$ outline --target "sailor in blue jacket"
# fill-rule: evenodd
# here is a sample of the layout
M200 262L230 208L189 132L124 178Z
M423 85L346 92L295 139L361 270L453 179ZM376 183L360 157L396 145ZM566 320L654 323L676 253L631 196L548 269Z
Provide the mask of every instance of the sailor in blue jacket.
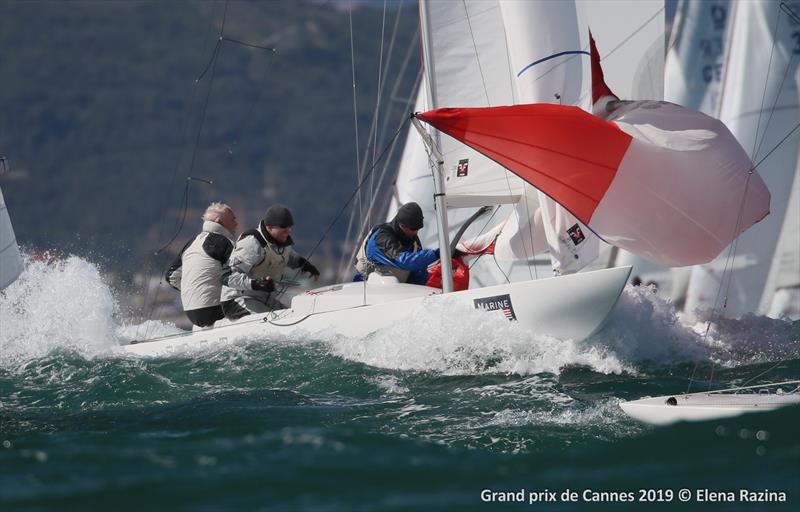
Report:
M372 272L395 275L400 282L424 285L428 279L427 267L439 259L439 250L422 249L417 233L423 226L423 214L419 205L413 201L401 206L392 221L373 228L360 246L355 265L358 272L354 278L355 281L364 280Z

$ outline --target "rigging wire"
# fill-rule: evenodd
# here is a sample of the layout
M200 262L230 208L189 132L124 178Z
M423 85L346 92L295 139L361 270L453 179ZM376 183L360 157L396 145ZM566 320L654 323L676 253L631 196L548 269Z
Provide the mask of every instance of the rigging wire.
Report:
M475 37L466 3L466 0L462 0L468 27L473 45L474 56L477 63L486 99L487 106L491 107L485 75L482 68L476 42ZM500 166L498 167L503 170L509 196L514 196L512 189L511 182L510 171ZM479 236L487 227L491 221L502 207L498 206L478 233ZM506 283L510 283L510 279L500 266L496 258L492 258L505 279ZM527 248L523 240L523 250L525 254L525 258L528 262L532 258L528 254ZM481 253L469 267L470 270L481 259ZM529 276L533 279L533 273L528 265ZM511 65L505 66L511 74ZM533 249L533 240L531 231L531 245ZM514 80L513 73L510 80ZM508 37L506 36L504 27L504 37ZM523 194L525 188L523 183Z
M366 232L371 226L367 219L362 219L361 223L356 233L356 240L352 242L350 237L352 230L352 226L355 220L354 210L351 210L351 215L349 221L347 234L345 240L353 248L348 252L343 251L340 257L338 268L340 277L344 280L350 262L354 260L357 252L360 248L360 243L366 235ZM399 138L394 138L388 156L384 160L384 164L381 171L377 189L380 190L383 181L393 157ZM413 97L407 100L405 111L411 111L412 107ZM412 90L417 90L421 76L420 72ZM378 193L374 193L370 208L372 208L377 198ZM396 84L395 90L400 86L399 79ZM391 187L394 188L394 182ZM385 119L389 119L388 115ZM399 173L399 166L397 170Z
M354 247L359 242L366 227L362 226L356 233L354 242L351 238L354 226L359 225L356 220L357 210L353 209L350 213L345 238L345 244ZM400 70L396 77L391 94L393 101L402 82L415 46L409 45ZM398 8L387 61L384 67L384 74L387 74L392 58L394 45L403 5L402 2ZM345 259L351 262L355 255L343 250L340 256L337 268L340 275L346 274L346 268ZM380 139L381 141L391 119L391 115L385 115ZM368 141L372 140L377 123L375 114L373 118ZM369 151L369 146L364 150L363 163L360 169L363 174ZM386 159L385 167L389 165L395 147L393 147L389 158ZM412 109L406 103L402 112L407 112ZM419 26L417 30L413 39L416 39L419 32ZM368 227L368 222L361 221ZM409 98L408 103L414 100ZM384 80L383 87L387 84ZM358 218L363 219L363 215Z
M474 53L478 67L480 77L482 81L483 89L486 99L487 106L492 106L490 101L484 73L481 64L473 29L471 23L468 9L466 4L466 0L462 0L469 32L472 40L473 48Z
M353 109L354 129L356 152L356 170L357 178L356 183L360 185L361 177L361 165L359 144L358 123L357 100L357 91L355 65L353 28L352 17L352 0L350 2L348 11L350 46L351 62ZM363 218L363 210L361 202L360 192L357 201L359 216ZM357 190L361 187L359 186Z

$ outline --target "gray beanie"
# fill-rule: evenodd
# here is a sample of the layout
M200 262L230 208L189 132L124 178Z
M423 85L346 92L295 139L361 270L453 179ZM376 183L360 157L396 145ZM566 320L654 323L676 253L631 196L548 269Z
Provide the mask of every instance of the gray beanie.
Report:
M288 208L279 204L270 207L266 212L263 218L264 225L269 226L274 226L282 228L287 228L293 226L293 217Z

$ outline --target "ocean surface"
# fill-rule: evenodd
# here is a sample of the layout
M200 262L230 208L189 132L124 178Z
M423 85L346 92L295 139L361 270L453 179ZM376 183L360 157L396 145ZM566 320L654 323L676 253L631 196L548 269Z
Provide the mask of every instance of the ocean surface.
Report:
M176 327L156 321L139 324L126 320L101 272L93 263L73 257L55 263L30 262L21 279L0 295L0 510L307 510L311 511L508 510L796 510L800 501L800 407L724 420L654 428L628 418L617 405L624 400L686 391L693 373L692 391L800 378L800 324L752 316L713 324L707 336L682 321L670 306L647 289L627 288L605 329L582 344L541 336L476 310L426 311L361 340L322 335L240 340L227 346L189 350L167 358L144 358L122 355L115 347L146 332L150 337L174 332ZM743 501L742 491L763 492L764 502ZM683 488L691 491L689 502L677 499Z

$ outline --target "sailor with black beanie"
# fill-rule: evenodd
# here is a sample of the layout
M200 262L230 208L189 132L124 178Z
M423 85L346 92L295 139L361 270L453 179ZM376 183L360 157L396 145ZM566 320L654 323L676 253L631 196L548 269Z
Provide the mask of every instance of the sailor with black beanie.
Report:
M287 267L308 273L316 279L320 274L317 268L307 260L296 253L292 248L291 230L294 223L293 217L289 209L282 205L273 205L267 211L256 229L246 231L239 236L222 277L225 287L222 294L223 308L226 317L233 320L254 313L261 313L286 307L273 295L277 284Z
M369 234L360 245L355 264L358 273L353 280L364 280L372 272L388 273L397 277L399 281L414 284L425 284L428 279L427 267L439 258L439 250L423 249L417 233L424 225L424 219L421 207L416 202L410 202L401 206L391 222L377 226L371 230Z

